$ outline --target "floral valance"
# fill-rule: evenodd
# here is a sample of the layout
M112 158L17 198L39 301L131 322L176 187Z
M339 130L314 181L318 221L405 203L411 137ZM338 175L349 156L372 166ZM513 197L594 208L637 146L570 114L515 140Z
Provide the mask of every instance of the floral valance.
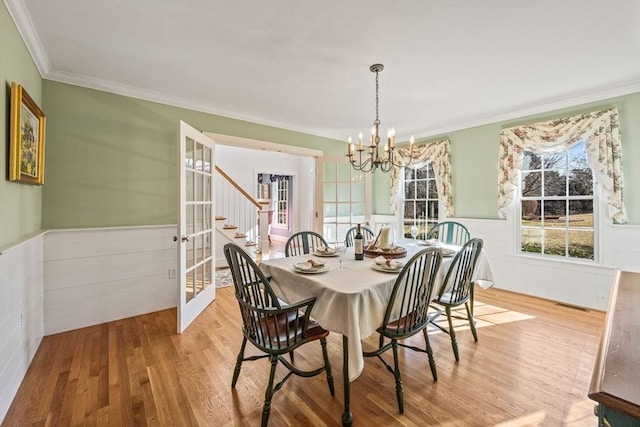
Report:
M400 148L394 154L401 163L407 163L410 158L414 159L408 168L419 169L431 162L435 174L440 206L444 211L445 216L449 217L454 215L452 198L451 181L451 164L450 143L448 139L445 139L414 147L412 155L409 148ZM391 184L390 205L393 213L397 212L397 200L400 193L401 177L402 168L394 167L391 173Z
M500 134L498 192L498 212L500 218L506 218L508 209L515 198L518 187L518 177L521 170L525 151L532 151L538 153L547 153L567 149L581 141L585 141L587 161L594 172L596 182L609 206L609 213L615 223L627 223L626 211L623 202L623 182L619 122L617 109L609 109L543 122L504 129Z

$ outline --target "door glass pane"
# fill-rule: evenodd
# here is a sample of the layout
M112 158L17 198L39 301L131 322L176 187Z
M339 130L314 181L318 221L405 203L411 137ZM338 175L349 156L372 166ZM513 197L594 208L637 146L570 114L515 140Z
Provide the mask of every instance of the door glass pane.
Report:
M185 183L186 197L186 201L193 201L194 199L194 173L189 170L185 172Z
M338 203L337 208L338 206L338 211L337 222L340 223L350 223L351 205L352 204L346 203Z
M365 188L364 183L355 183L351 186L352 196L352 201L355 202L364 202L365 198Z
M325 163L324 166L324 181L331 182L333 182L337 181L337 165L334 163Z
M193 168L194 162L194 142L196 142L192 139L187 137L185 143L186 141L185 160L185 165L187 169Z
M323 226L323 235L327 241L328 242L334 242L336 241L337 231L337 225L334 221L329 223L325 223Z
M337 188L337 201L340 202L349 202L351 197L350 190L351 185L348 183L338 183Z
M211 201L212 199L212 176L210 175L205 175L204 179L205 181L204 195L203 200L206 201Z
M212 256L212 241L213 235L211 231L210 231L205 234L204 241L205 259L211 258Z
M204 170L204 158L203 145L200 143L196 143L195 156L195 169L200 171Z
M212 149L208 147L204 147L204 171L210 173L214 172L213 171L212 164L212 154L213 150Z
M364 203L352 203L351 205L351 209L352 221L350 222L354 222L356 223L361 222L364 217L365 211L365 207Z
M335 222L337 217L336 203L326 203L322 206L324 206L323 210L323 214L325 222Z
M196 173L195 176L196 187L195 189L194 200L197 201L202 201L203 199L204 184L203 179L203 175L200 173Z
M335 183L324 183L323 186L323 195L324 201L336 201L336 187Z
M203 270L203 288L207 288L212 282L213 276L212 261L208 260L204 265Z
M350 164L348 163L342 163L337 165L338 175L338 181L345 182L350 182L351 180L351 174L352 168Z
M190 271L186 273L186 301L188 302L191 300L195 297L194 286L194 272Z

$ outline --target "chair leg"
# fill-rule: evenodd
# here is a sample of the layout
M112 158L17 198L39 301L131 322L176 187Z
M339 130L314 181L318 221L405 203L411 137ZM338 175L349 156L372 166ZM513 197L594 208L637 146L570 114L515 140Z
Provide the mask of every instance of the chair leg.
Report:
M267 427L268 421L270 415L271 405L273 394L273 384L274 382L276 369L278 361L278 356L272 355L270 357L271 363L271 367L269 380L267 388L265 394L265 400L263 408L261 427Z
M290 359L291 362L294 363L294 351L290 351L289 353Z
M331 367L328 356L327 345L326 338L322 338L320 341L321 343L324 362L325 369L328 383L331 396L335 396L334 382L332 375Z
M427 329L426 326L423 330L423 332L426 344L426 350L428 357L428 362L431 370L432 376L434 381L437 381L437 373L435 361L433 355L432 347L430 346L430 342L428 336Z
M396 394L400 413L403 414L404 410L403 399L403 387L400 370L398 356L398 344L396 339L392 339L392 344L394 360L394 374L396 382Z
M448 321L449 327L449 332L453 349L454 354L456 361L459 361L459 358L457 341L453 325L450 307L446 307L446 313Z
M465 303L465 306L470 326L471 331L474 338L474 341L478 341L477 333L475 325L475 320L473 316L473 314L468 304L469 303Z
M242 363L244 358L244 353L247 341L247 337L243 337L243 340L240 351L237 357L237 361L234 370L232 382L232 388L235 388L240 372Z

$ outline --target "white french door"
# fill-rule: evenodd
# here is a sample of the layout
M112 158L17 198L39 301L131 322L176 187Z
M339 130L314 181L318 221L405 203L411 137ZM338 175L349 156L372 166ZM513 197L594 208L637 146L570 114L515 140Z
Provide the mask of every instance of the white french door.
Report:
M179 129L179 208L178 235L179 246L178 251L179 279L178 314L177 325L180 334L215 298L214 274L215 266L213 217L215 217L214 208L214 141L180 120Z
M347 231L356 224L364 224L371 216L371 179L370 174L355 171L345 156L344 158L329 158L322 157L318 159L319 180L321 184L319 187L317 204L320 208L318 214L318 222L322 229L322 234L328 242L343 242Z

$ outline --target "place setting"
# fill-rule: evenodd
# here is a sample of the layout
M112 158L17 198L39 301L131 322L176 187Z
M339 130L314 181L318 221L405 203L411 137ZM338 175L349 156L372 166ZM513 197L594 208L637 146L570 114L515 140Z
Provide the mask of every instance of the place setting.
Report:
M443 257L452 257L457 254L460 249L461 248L457 246L447 245L443 243L437 239L428 239L424 240L420 240L415 243L421 246L434 247L440 249Z
M313 255L321 257L336 257L340 255L336 249L336 248L329 247L327 246L322 245L317 247L316 247L313 253Z
M404 266L403 262L396 259L390 258L386 258L383 256L379 256L373 259L372 269L383 272L388 273L399 273Z
M325 272L329 270L328 265L322 262L317 261L310 258L309 260L302 262L295 263L293 266L293 270L298 273L307 274L314 274L321 273Z

